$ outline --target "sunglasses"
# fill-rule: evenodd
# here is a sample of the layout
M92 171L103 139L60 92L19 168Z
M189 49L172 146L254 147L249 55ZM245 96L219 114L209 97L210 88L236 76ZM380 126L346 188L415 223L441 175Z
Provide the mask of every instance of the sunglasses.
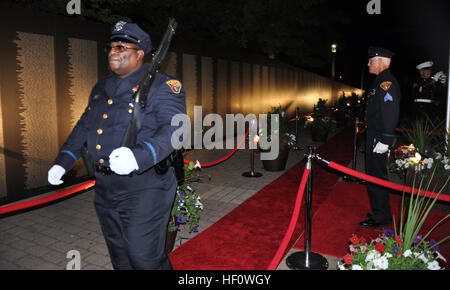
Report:
M109 44L108 44L104 47L104 51L107 53L109 53L112 49L114 53L115 52L123 52L128 49L140 50L141 48L132 47L128 47L120 44L118 45L112 46Z

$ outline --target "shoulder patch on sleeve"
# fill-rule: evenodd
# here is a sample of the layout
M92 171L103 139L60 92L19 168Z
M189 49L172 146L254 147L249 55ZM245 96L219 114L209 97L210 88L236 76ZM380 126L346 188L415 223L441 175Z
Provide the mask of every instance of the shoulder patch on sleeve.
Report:
M386 82L382 82L380 85L380 86L384 91L388 91L390 87L392 84L392 82L388 81L384 81Z
M389 101L393 102L393 97L388 93L387 92L384 98L384 102L388 102Z
M178 94L181 92L182 87L181 83L177 80L172 79L172 80L167 81L166 83L170 88L173 93Z

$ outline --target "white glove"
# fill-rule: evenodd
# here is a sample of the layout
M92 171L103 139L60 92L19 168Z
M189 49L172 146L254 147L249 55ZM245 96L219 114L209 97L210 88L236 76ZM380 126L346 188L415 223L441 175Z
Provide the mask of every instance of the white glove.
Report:
M53 185L59 185L63 183L63 182L61 179L61 178L65 173L66 171L62 166L58 165L53 165L48 172L48 182Z
M438 81L442 83L443 84L447 83L446 82L446 78L447 78L443 71L440 71L436 73L432 78L434 81L438 82Z
M128 147L121 147L112 151L109 157L110 168L114 172L119 175L129 175L132 171L140 169L133 153Z
M377 143L373 151L373 152L381 154L386 153L388 151L389 145L384 144L380 142L377 142Z

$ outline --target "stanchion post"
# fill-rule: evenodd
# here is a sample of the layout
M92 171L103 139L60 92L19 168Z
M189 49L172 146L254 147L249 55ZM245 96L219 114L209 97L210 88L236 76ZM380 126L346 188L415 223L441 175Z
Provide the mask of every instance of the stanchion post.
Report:
M246 172L243 173L242 176L247 177L261 177L262 175L262 173L256 172L254 171L255 153L255 149L251 148L250 147L251 152L250 165L250 171ZM256 136L250 134L249 137L250 142L258 143L254 140Z
M312 177L313 173L312 159L314 156L313 147L309 146L309 153L306 168L310 170L306 187L305 207L306 213L306 232L305 247L305 251L301 252L297 252L292 254L286 259L286 263L289 268L297 270L326 270L328 267L328 261L322 255L312 252L311 251L311 243L312 221L311 213L312 205L312 188L313 181Z
M355 118L354 133L353 152L352 165L352 169L355 170L356 169L357 155L357 146L358 134L359 118ZM343 181L346 182L356 182L360 181L358 179L348 175L344 175L343 177Z
M298 139L299 141L298 131L299 125L298 127L299 115L299 109L300 108L296 107L295 112L295 132L296 144L298 148Z

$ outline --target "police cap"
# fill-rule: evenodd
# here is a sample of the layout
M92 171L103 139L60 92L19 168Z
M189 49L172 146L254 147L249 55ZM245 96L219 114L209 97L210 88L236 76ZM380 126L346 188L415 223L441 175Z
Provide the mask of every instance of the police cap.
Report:
M128 23L124 21L119 21L112 27L110 37L110 41L120 40L136 44L143 50L145 54L151 51L152 47L150 36L144 31L135 23Z
M394 57L394 53L391 51L387 49L379 47L372 47L372 46L368 48L368 58L377 57L381 57L392 58L393 55Z

